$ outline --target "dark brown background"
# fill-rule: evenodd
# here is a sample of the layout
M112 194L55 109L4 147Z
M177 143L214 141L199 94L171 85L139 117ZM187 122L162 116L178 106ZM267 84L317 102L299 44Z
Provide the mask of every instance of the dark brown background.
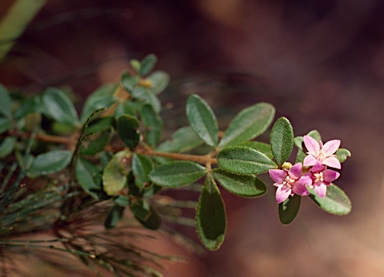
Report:
M101 84L117 80L131 58L141 58L150 53L155 53L160 60L157 68L170 72L173 81L163 100L180 105L190 93L198 93L210 103L219 116L223 128L233 115L243 107L263 100L275 105L279 115L285 115L293 122L297 136L316 128L321 132L324 140L341 138L343 147L352 150L352 158L345 163L338 185L346 191L353 203L353 213L344 217L328 215L306 199L297 219L290 226L282 226L278 220L273 187L262 199L240 199L232 197L223 191L228 211L228 228L225 242L219 251L198 258L187 253L165 238L150 246L163 253L180 253L192 256L190 264L171 265L166 276L219 276L223 277L274 276L325 276L334 277L384 276L383 156L383 138L384 40L384 2L377 0L355 1L283 1L209 0L191 1L90 0L76 1L52 0L41 11L0 66L0 82L11 87L21 87L28 93L35 93L47 86L70 86L80 101ZM165 112L167 126L173 128L185 124L183 106Z

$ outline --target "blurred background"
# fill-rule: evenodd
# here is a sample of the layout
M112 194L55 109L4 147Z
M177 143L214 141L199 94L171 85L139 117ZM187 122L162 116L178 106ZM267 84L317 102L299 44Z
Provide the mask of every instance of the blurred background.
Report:
M269 102L276 106L278 116L283 115L291 119L296 135L302 135L313 129L319 130L325 140L340 138L343 147L352 151L352 157L343 166L341 179L337 183L351 198L354 210L347 216L339 217L323 212L308 199L302 200L302 207L296 220L288 226L280 225L272 185L265 197L258 199L239 199L221 190L227 205L228 223L226 239L220 250L199 256L185 250L162 234L156 242L150 242L151 249L167 254L178 254L188 256L191 262L168 265L165 276L219 276L223 277L274 276L325 276L334 277L384 276L384 200L383 147L384 125L383 109L384 99L384 2L377 0L353 1L278 0L274 1L218 0L193 0L183 1L161 0L88 0L76 1L50 0L45 3L0 65L0 83L33 94L48 86L64 86L72 89L80 103L95 89L104 83L117 81L133 57L139 59L150 53L156 54L159 59L157 68L169 72L172 78L170 87L161 97L169 109L164 112L166 128L185 126L184 101L189 94L196 93L208 101L215 111L223 128L240 109L261 101ZM0 7L0 18L4 18L16 0L2 0ZM195 239L196 235L192 229L190 236ZM35 276L49 276L41 272Z

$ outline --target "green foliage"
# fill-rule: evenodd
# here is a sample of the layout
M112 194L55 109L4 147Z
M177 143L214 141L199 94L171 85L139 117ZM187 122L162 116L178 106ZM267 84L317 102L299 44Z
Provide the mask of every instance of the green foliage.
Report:
M265 173L269 170L277 167L275 163L272 160L262 153L258 151L251 148L240 146L231 146L233 147L228 147L219 152L217 159L218 159L218 165L227 171L236 174L244 175Z
M87 97L79 117L72 99L62 89L48 88L28 98L10 94L5 87L0 86L0 168L2 180L0 186L0 236L14 234L18 236L39 230L56 234L63 247L58 251L64 251L75 255L91 268L101 267L122 276L160 276L148 263L156 265L159 257L128 242L122 245L120 237L127 234L123 226L140 226L153 230L169 228L169 223L196 227L201 243L209 250L217 250L224 241L226 226L225 205L218 186L239 197L254 198L264 195L267 191L267 186L260 175L274 169L285 175L292 165L288 161L294 146L298 149L296 161L301 163L307 155L302 136L294 137L293 127L287 118L281 116L273 125L268 143L255 140L271 127L275 113L274 107L267 103L258 103L244 109L237 114L226 129L221 131L214 112L207 102L197 95L189 96L186 105L186 116L190 125L171 132L162 128L167 125L162 118L162 106L157 95L166 89L170 80L169 74L161 71L152 72L158 59L153 55L149 55L140 60L132 60L130 70L123 73L118 84L106 84L97 89ZM344 215L351 211L351 202L342 190L332 185L327 187L327 194L322 199L308 186L311 199L324 210L333 214ZM278 205L279 219L284 224L290 224L298 214L302 197L292 193L287 199ZM186 201L176 199L163 192L171 189L199 192L195 199ZM347 149L339 148L335 154L341 163L352 155ZM111 254L114 248L132 258L125 260ZM184 209L196 209L194 220L183 214ZM96 229L98 233L87 236L82 233L83 228ZM320 133L314 130L307 134L321 142ZM95 244L98 239L106 243L100 247ZM39 188L29 187L28 183L39 184ZM106 232L99 232L101 225ZM307 167L304 172L311 174Z
M196 228L200 239L205 247L210 250L216 250L220 247L224 240L226 225L226 217L224 203L221 196L218 188L214 180L210 174L208 174L201 194L199 200L196 212Z

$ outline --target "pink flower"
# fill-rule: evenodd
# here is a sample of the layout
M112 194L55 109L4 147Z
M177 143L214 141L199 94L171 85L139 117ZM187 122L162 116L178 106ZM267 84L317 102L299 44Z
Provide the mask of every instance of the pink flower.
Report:
M334 154L340 146L340 140L331 140L327 142L323 145L322 142L318 142L310 136L304 136L304 142L305 146L308 151L303 163L307 167L316 165L316 161L318 161L324 165L334 168L341 169L341 164L337 158Z
M319 197L322 198L326 195L327 187L328 186L335 180L340 176L340 173L333 170L327 169L322 163L318 161L317 160L315 164L310 170L311 175L312 179L312 186Z
M275 181L274 186L278 187L277 188L276 193L276 199L278 203L280 203L287 199L290 195L297 194L303 196L310 194L306 188L306 185L311 185L312 181L311 177L307 175L302 175L302 163L298 163L294 165L288 170L274 169L269 170L270 177Z

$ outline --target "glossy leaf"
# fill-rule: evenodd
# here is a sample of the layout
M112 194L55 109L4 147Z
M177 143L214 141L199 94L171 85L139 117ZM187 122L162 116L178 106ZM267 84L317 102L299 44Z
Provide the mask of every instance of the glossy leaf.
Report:
M227 190L232 193L239 196L246 197L254 197L262 195L266 192L267 189L264 183L260 180L254 175L239 175L233 174L218 168L213 171L213 175L216 180Z
M170 76L166 72L160 71L156 71L147 77L147 80L150 80L152 84L151 85L151 89L152 93L157 94L158 94L164 91L167 87L170 81Z
M144 76L148 74L152 71L155 66L157 62L157 58L155 55L151 54L149 54L141 61L141 65L139 73L142 76Z
M158 98L155 94L153 94L149 88L141 87L137 87L132 90L131 95L132 95L134 99L136 99L140 101L144 104L148 104L151 105L156 112L157 113L159 113L161 109L161 104Z
M133 174L135 178L135 183L138 187L142 188L146 186L150 180L148 176L150 172L154 169L154 166L151 160L145 156L138 154L134 153L136 154L133 154L132 164L132 168Z
M196 95L191 95L187 101L186 111L189 122L192 128L196 133L207 145L212 146L216 146L218 142L218 126L216 118L211 108L203 99Z
M122 206L117 205L113 206L106 219L104 223L104 225L106 229L110 229L115 228L118 222L119 222L123 215L124 211L125 208Z
M3 158L7 156L11 153L12 153L15 147L16 143L16 138L14 137L8 136L10 137L5 137L0 143L0 158Z
M81 123L84 124L91 115L91 114L100 109L104 108L109 107L117 101L113 95L118 87L118 85L116 84L105 84L93 92L87 99L83 107L82 113L80 119Z
M206 174L206 168L196 163L185 161L178 161L158 166L149 174L149 178L156 184L166 187L177 187L186 185L195 182Z
M183 127L174 132L171 139L164 142L157 148L157 150L167 152L177 152L182 153L190 151L203 144L203 142L196 134L192 129L192 128L188 126L189 127Z
M128 115L124 115L119 117L116 123L116 128L119 135L123 142L132 150L136 147L139 142L140 138L139 127L139 123L136 118L133 117Z
M351 203L347 195L339 188L333 184L327 187L327 192L324 198L320 198L314 191L311 187L307 190L310 192L310 197L319 207L328 212L332 214L341 215L346 215L351 211L352 207Z
M130 157L131 159L131 152L128 150L122 150L124 151L117 152L109 162L104 169L102 177L103 184L103 188L107 195L112 196L118 195L121 191L127 184L127 176L131 168Z
M11 98L7 89L2 85L0 85L0 100L1 98L0 105L0 115L2 115L9 119L12 117L12 112L11 108L12 106L11 102Z
M101 179L101 173L96 165L84 159L78 159L76 164L75 175L78 182L83 190L96 199L99 199L99 191L102 190Z
M144 124L146 128L145 135L146 141L150 146L155 147L158 143L159 142L163 126L163 122L161 117L156 112L151 105L145 104L142 108L141 113L141 117Z
M72 155L71 151L67 150L54 150L52 151L38 155L34 160L29 170L31 174L36 174L45 175L57 172L63 169L70 163Z
M279 166L283 164L288 158L293 148L293 140L294 138L293 129L288 119L281 116L275 123L272 129L270 136L270 142L272 151L274 158Z
M124 89L128 92L131 93L138 84L140 79L139 77L135 75L131 75L130 73L126 72L122 74L121 79L121 84Z
M218 165L227 171L232 173L244 175L265 173L270 169L277 168L276 164L272 160L262 153L253 149L247 147L237 146L231 146L233 147L228 147L219 152L217 159L218 161Z
M275 110L273 106L267 103L259 103L241 111L233 120L230 124L225 133L219 144L219 147L222 148L226 146L238 144L252 139L261 134L268 128L272 121L275 113Z
M283 202L278 205L278 208L279 218L282 224L288 224L292 222L294 220L297 215L300 208L301 200L301 196L296 194L293 195L295 196L287 198L284 202Z
M340 162L341 163L345 161L345 160L351 156L351 152L348 150L343 148L339 148L336 152L335 154L337 157L337 158Z
M71 126L75 126L79 123L77 113L72 102L64 92L58 89L54 88L47 88L42 97L42 102L45 108L47 114L56 121L58 122L67 124Z
M196 213L196 226L197 232L201 241L206 248L212 251L219 249L219 248L224 240L226 227L226 220L225 207L219 190L216 184L211 175L207 175L205 183L199 199L197 208Z

